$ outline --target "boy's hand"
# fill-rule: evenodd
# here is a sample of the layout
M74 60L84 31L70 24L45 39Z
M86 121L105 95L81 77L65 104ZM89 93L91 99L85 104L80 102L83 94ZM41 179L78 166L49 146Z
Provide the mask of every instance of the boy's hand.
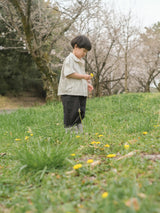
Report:
M87 74L85 74L84 77L85 80L90 80L91 78L91 76Z

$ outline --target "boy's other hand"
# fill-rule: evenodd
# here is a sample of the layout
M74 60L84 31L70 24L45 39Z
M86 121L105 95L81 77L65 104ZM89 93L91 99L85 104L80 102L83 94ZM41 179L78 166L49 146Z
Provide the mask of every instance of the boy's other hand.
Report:
M92 92L93 88L94 87L90 84L88 84L88 91L91 92Z

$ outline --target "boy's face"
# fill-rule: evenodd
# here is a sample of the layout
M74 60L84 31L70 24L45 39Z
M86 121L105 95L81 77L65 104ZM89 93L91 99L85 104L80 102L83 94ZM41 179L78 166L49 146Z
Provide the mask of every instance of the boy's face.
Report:
M73 50L73 54L78 58L80 59L84 57L85 57L85 56L87 53L89 51L84 48L80 48L75 46Z

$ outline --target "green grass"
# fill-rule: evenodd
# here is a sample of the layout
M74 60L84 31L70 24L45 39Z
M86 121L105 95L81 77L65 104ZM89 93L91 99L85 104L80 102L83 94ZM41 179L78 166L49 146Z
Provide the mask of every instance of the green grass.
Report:
M155 155L160 154L160 93L154 94L126 94L115 96L89 99L87 103L86 116L83 122L84 128L84 133L76 137L76 135L65 134L63 126L63 115L61 103L51 103L44 106L21 110L8 114L0 114L0 213L83 213L160 213L160 159ZM81 168L74 170L73 166L77 164L82 164ZM107 158L107 154L116 154L115 158ZM155 157L154 159L148 159L145 155L151 155ZM102 196L104 192L108 192L108 196L104 198ZM93 163L88 164L87 159L93 159ZM129 144L129 149L125 149L124 144ZM107 143L110 147L104 147ZM128 153L132 153L129 157Z

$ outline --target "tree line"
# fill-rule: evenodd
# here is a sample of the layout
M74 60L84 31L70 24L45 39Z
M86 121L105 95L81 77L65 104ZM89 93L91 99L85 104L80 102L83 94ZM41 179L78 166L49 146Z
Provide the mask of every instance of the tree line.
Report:
M46 99L57 99L57 90L61 67L64 59L71 50L70 41L73 37L79 34L84 34L88 36L92 43L92 51L85 57L86 67L86 72L94 74L92 81L95 89L92 95L97 96L117 94L123 92L150 92L150 84L154 83L159 92L160 90L159 84L157 83L160 78L160 22L156 23L152 26L146 27L143 31L138 28L137 21L131 11L126 15L118 14L106 4L100 0L66 0L65 2L60 0L55 1L33 0L2 0L0 3L0 41L0 94L5 94L6 91L11 90L16 92L27 89L33 88L40 92L45 91Z

